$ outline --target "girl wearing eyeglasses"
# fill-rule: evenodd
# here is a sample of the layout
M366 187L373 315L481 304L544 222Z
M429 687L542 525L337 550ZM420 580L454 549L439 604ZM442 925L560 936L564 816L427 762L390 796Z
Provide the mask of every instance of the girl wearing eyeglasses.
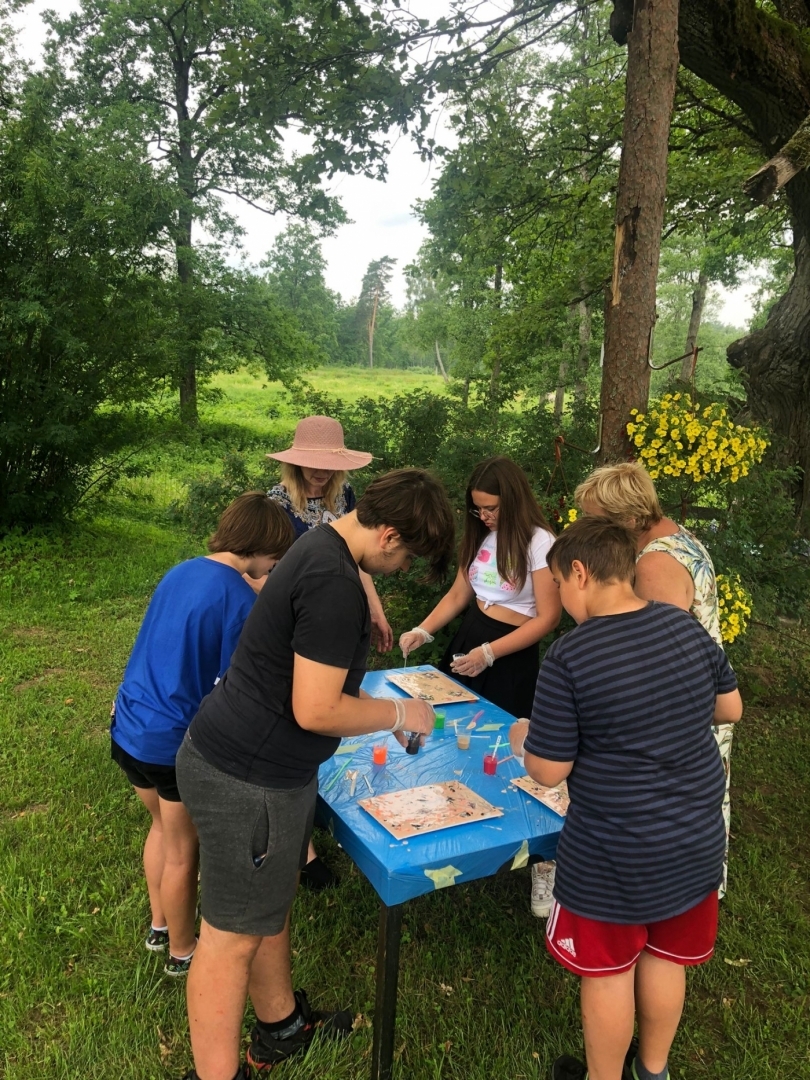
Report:
M475 467L467 486L465 523L459 553L459 569L453 586L421 623L400 637L399 644L404 657L433 638L436 633L467 609L463 621L442 659L440 669L516 717L530 716L539 666L538 642L559 624L561 613L559 591L546 564L546 554L555 539L533 494L524 471L507 457L495 456Z

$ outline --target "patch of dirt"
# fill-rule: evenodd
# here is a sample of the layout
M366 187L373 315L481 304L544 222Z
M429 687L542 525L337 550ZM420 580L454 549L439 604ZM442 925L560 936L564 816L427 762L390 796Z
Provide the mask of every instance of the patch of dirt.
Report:
M29 680L23 682L14 686L14 692L21 692L44 682L48 679L66 673L66 668L48 668L44 670L42 674Z

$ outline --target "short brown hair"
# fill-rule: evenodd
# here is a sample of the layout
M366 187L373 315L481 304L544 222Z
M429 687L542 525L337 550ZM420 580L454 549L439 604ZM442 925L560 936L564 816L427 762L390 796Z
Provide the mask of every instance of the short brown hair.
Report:
M583 501L592 502L604 516L642 532L662 520L664 515L652 480L643 465L638 462L627 462L597 468L575 490L574 497L576 504L581 507Z
M423 556L429 563L428 580L435 581L446 575L454 549L455 527L453 511L442 483L428 471L414 468L406 468L386 473L369 484L356 506L357 520L364 528L375 528L382 525L396 529L405 547L414 555Z
M566 580L571 576L573 560L580 561L596 581L606 583L612 581L629 581L632 585L635 580L636 552L636 537L630 529L606 517L588 516L574 522L558 537L547 554L547 562L553 573L558 573Z
M281 506L267 496L265 492L251 491L238 496L226 509L220 517L216 530L207 543L210 554L228 552L243 558L250 558L259 555L281 557L293 543L295 534L291 521Z

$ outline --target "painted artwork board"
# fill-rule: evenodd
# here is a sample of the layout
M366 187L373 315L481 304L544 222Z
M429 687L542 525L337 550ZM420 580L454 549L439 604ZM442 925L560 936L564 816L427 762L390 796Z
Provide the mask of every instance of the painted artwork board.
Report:
M392 835L399 840L407 840L417 836L461 825L473 823L502 816L502 812L458 780L426 785L360 800L358 804Z
M433 706L472 702L480 700L477 696L439 671L414 671L408 672L399 672L385 673L386 680L399 688L411 697L427 701Z
M570 800L567 783L564 779L557 787L547 787L540 784L528 776L524 775L513 779L511 783L539 801L561 817L566 816Z

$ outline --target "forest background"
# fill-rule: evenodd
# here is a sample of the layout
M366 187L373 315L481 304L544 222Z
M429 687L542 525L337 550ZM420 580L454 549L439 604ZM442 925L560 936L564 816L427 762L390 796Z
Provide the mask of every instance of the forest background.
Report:
M0 851L0 1056L7 1077L172 1076L189 1062L182 1003L139 947L144 905L137 864L142 821L108 762L106 715L150 593L170 564L196 553L221 509L237 493L272 481L264 454L288 444L297 418L318 411L340 418L349 444L375 453L374 465L352 477L358 491L378 472L405 464L432 467L443 477L458 507L472 464L494 452L519 461L554 523L568 519L573 485L598 459L600 354L611 262L627 53L610 32L614 3L518 2L485 19L478 4L458 2L443 21L419 20L391 2L83 1L74 17L53 18L44 67L34 73L18 60L5 23L0 48ZM686 32L669 144L669 174L654 340L651 404L686 394L770 447L744 476L722 466L696 481L671 469L657 478L666 506L704 538L721 573L754 600L750 630L730 645L749 708L736 754L733 887L721 927L721 959L695 979L675 1076L805 1076L810 947L807 912L807 636L804 630L810 563L802 518L805 384L782 372L780 410L769 408L766 364L753 373L727 362L796 324L804 254L797 177L765 204L752 204L741 185L787 137L779 126L769 143L738 100L693 72ZM515 875L414 904L406 927L400 1067L425 1080L438 1074L544 1076L553 1057L576 1046L576 994L546 960L526 907L526 880ZM429 236L411 268L405 308L390 302L390 258L371 259L358 297L341 297L326 287L321 244L345 219L323 182L346 171L384 176L389 139L404 130L438 172L431 195L416 205ZM352 1076L365 1072L373 969L373 894L335 850L347 880L341 902L305 898L295 944L301 981L327 968L321 929L329 925L331 990L358 1003L356 1054L314 1053L305 1070ZM798 50L809 22L802 3L717 0L710 12L754 20ZM222 202L227 195L289 220L259 266L239 261L239 227ZM380 586L395 632L411 626L436 599L415 572ZM747 328L721 325L713 285L733 286L754 267L762 284ZM444 109L454 145L436 145L431 119ZM696 16L699 0L682 0L682 20ZM503 1033L528 1031L526 1044Z

